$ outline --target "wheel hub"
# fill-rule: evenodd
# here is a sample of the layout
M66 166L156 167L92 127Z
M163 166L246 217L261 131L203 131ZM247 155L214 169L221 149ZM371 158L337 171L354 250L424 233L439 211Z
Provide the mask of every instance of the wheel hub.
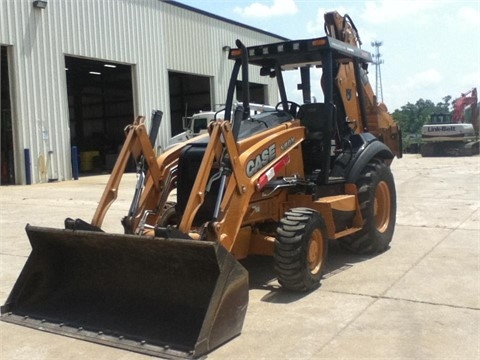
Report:
M390 220L391 202L390 193L388 185L384 180L378 183L375 191L374 210L374 215L376 227L378 231L382 233L386 231L388 227Z
M309 243L307 256L309 268L312 274L316 274L320 270L322 262L323 256L323 242L324 240L320 230L316 229L313 232Z

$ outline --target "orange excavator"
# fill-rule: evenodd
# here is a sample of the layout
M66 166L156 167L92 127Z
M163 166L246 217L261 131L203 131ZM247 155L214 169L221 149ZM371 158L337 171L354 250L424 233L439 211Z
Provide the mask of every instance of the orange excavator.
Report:
M27 225L26 231L32 246L32 253L1 311L3 321L143 353L170 358L193 358L200 357L241 333L248 302L248 273L239 261L253 255L272 255L277 279L284 289L299 292L314 291L320 284L328 250L328 240L336 241L349 252L374 254L387 250L394 234L396 214L396 191L390 165L395 156L402 157L401 133L383 104L378 104L368 81L367 68L372 59L371 54L361 49L358 33L350 18L331 11L324 16L328 36L245 47L239 39L229 55L233 65L223 118L211 122L206 133L174 146L157 157L151 146L162 113L154 113L149 137L143 118L139 117L126 130L126 140L91 222L67 218L64 230ZM127 163L132 156L136 162L139 176L133 200L123 220L124 234L104 233L102 227L104 216L115 199ZM261 75L276 78L281 100L273 110L251 115L249 96L249 69L256 65ZM283 78L285 70L299 73L303 105L288 100ZM311 102L311 68L322 69L323 102ZM242 103L234 107L234 93L241 74Z

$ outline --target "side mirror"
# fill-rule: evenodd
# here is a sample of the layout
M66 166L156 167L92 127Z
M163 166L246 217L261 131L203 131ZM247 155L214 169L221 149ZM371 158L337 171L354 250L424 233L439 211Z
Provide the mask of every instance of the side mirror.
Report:
M268 76L272 78L276 76L275 70L274 70L269 67L262 67L260 70L260 76Z

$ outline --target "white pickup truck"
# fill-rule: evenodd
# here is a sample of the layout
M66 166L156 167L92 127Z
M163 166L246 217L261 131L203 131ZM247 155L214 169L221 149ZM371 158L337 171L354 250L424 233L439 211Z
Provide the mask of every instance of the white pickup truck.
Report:
M207 128L210 121L214 120L215 118L220 119L224 118L224 110L219 110L217 111L202 111L191 116L182 118L183 128L185 131L170 138L167 149L173 145L178 143L183 142L191 138L207 132ZM265 111L274 111L275 107L267 105L259 104L252 104L251 102L250 106L251 116Z

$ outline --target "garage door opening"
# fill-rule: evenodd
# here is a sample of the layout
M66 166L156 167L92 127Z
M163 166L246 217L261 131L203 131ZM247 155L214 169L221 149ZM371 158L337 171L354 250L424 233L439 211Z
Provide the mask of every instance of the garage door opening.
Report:
M250 100L249 98L250 103L263 104L267 104L267 91L266 92L267 87L266 85L255 83L250 82L249 85ZM243 100L242 82L237 80L236 85L236 99L240 104ZM269 105L276 105L274 104L268 104Z
M169 88L170 98L171 120L171 135L173 136L183 132L182 117L186 116L190 116L201 111L211 111L211 78L209 77L169 71Z
M12 111L9 76L9 66L7 52L8 48L5 46L1 46L0 55L0 67L1 99L0 97L1 111L0 119L1 127L0 131L1 157L0 161L1 169L1 185L6 185L15 184L14 157L13 131L12 124Z
M119 151L125 139L124 128L133 121L134 113L133 100L132 67L128 65L117 64L101 61L65 56L65 64L69 109L71 146L77 146L79 157L79 169L81 174L108 172L112 170Z

